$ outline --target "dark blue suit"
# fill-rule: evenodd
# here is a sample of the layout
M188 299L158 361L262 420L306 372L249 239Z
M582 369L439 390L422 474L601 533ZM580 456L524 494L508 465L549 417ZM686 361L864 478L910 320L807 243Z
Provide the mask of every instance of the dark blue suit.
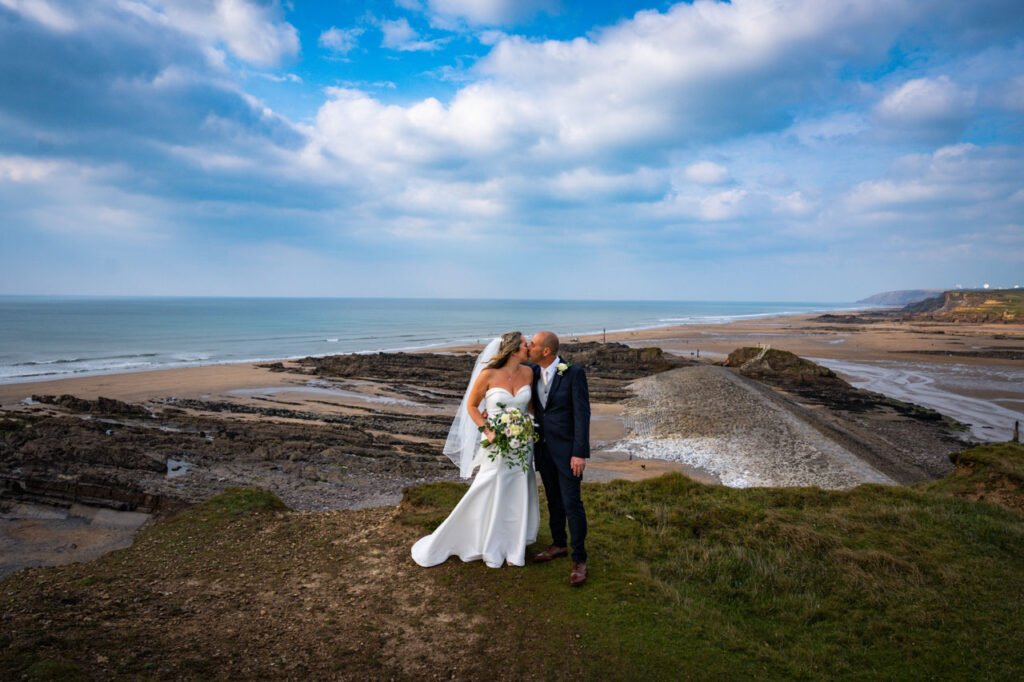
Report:
M572 559L579 564L586 561L585 539L587 532L586 516L580 493L581 478L573 475L570 464L571 457L590 458L589 442L590 408L588 387L585 373L581 366L572 365L561 374L556 372L552 378L546 405L542 404L537 389L538 382L542 381L540 368L534 365L533 400L536 420L539 425L540 440L535 447L535 465L542 478L547 498L553 544L564 547L569 545L566 541L566 521L572 541Z

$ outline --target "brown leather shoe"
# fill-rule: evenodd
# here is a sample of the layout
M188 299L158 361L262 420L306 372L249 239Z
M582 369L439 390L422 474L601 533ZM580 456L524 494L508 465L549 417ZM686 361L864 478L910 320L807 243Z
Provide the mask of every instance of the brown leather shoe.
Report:
M587 568L586 563L574 563L569 578L569 584L574 587L582 586L587 578Z
M555 545L550 545L549 547L534 556L534 562L541 563L549 561L559 557L568 555L568 548Z

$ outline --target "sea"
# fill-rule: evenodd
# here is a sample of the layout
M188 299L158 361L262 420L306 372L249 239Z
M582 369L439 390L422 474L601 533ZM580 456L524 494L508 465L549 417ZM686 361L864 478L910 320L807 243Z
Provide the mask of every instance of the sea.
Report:
M779 302L499 300L343 298L84 297L0 296L0 383L15 383L77 376L351 353L425 350L446 345L483 342L512 329L529 334L547 328L566 338L593 333L647 329L687 324L723 323L742 319L855 308L855 304L840 302Z

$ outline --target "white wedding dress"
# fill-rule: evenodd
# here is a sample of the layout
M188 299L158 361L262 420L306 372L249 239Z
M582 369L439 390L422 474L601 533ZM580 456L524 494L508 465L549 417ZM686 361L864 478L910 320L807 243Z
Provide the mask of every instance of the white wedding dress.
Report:
M524 566L526 547L536 541L539 523L539 503L532 452L527 473L519 466L510 467L505 459L499 456L492 461L481 448L474 463L479 462L480 468L469 489L448 517L432 534L422 538L413 545L411 553L417 564L427 567L442 563L455 554L464 562L482 559L488 567L497 568L507 563L518 566ZM525 385L514 394L503 388L491 388L486 392L484 402L487 414L492 417L504 411L499 403L508 408L516 407L526 414L531 398L531 386Z

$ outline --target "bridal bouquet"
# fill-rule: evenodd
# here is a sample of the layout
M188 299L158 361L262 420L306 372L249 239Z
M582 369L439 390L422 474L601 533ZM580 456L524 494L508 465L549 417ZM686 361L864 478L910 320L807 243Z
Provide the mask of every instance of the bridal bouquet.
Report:
M525 473L529 471L530 444L540 439L535 424L531 416L517 408L506 409L506 404L498 403L501 410L498 414L489 417L479 429L482 433L488 428L496 434L493 442L484 437L481 441L481 446L489 449L486 454L493 461L499 456L504 457L510 468L521 467Z

